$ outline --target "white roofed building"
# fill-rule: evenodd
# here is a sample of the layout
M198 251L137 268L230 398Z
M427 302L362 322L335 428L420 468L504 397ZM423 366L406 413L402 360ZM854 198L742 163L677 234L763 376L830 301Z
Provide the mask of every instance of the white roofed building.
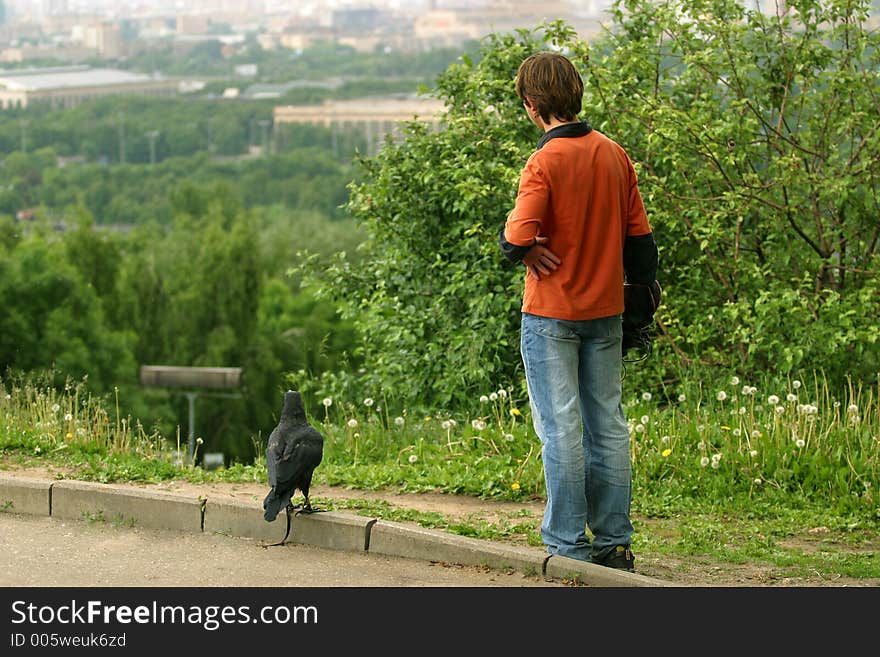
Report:
M84 101L110 95L139 95L172 96L177 94L179 81L116 69L102 68L93 68L84 65L78 66L0 71L0 108L25 107L35 102L49 102L54 107L71 107Z

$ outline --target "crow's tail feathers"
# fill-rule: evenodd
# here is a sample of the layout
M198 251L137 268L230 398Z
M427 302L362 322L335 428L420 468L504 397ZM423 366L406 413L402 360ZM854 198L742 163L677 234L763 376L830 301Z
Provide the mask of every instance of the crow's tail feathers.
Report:
M272 488L264 500L263 504L264 512L264 519L269 522L274 521L278 514L284 504L283 498L277 495L274 488Z

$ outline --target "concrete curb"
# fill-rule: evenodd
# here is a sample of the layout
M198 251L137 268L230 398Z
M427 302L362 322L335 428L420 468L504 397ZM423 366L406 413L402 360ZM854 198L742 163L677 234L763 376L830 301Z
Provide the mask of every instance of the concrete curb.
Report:
M51 515L51 495L52 481L20 477L14 477L4 474L0 474L0 511L38 515Z
M202 501L169 493L143 491L110 484L62 480L52 484L52 516L80 520L103 520L147 528L192 531L202 531Z
M516 571L528 576L570 580L585 586L604 587L667 587L680 585L637 574L608 568L560 556L551 556L541 549L508 545L376 518L335 512L322 512L308 515L293 515L288 541L330 549L363 552L435 562L485 567L503 571ZM283 539L286 522L284 513L270 523L264 521L261 503L236 500L213 501L205 497L194 498L162 491L149 491L129 486L67 480L42 480L0 474L0 511L82 520L105 521L144 528L216 533L274 543Z

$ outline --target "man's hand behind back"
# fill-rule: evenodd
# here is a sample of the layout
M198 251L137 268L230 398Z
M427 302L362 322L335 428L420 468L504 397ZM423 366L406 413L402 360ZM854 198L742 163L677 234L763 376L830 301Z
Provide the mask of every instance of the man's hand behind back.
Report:
M549 237L537 236L535 245L529 250L523 258L523 262L531 273L539 280L543 276L547 276L557 269L561 263L561 259L552 251L544 245L549 242Z

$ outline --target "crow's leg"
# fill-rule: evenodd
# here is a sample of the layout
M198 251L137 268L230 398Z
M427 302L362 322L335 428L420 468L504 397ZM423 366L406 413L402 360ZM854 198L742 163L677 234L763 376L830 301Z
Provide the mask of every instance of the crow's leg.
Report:
M285 508L286 518L286 532L283 539L279 542L261 546L265 548L273 546L279 546L284 545L289 535L291 527L291 514L295 507L292 504L288 503Z
M296 513L296 515L303 514L310 514L324 511L324 509L315 508L311 506L309 498L309 486L308 484L303 488L301 488L301 492L303 493L304 501L301 505L296 506L301 507Z

